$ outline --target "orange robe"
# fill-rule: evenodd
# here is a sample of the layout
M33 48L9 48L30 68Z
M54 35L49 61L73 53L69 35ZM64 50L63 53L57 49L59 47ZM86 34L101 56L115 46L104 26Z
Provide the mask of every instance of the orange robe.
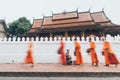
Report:
M66 64L66 56L64 50L64 43L65 42L61 41L60 46L60 53L61 55L60 60L62 64Z
M91 59L92 63L99 62L98 59L98 57L95 50L96 47L94 42L90 42L90 47Z
M29 48L27 52L27 55L25 59L25 63L34 63L33 54L32 56L33 52L32 49L32 45L33 45L31 41L29 44Z
M105 63L106 65L113 64L118 64L119 62L116 57L114 53L112 52L111 51L110 45L109 42L104 42L104 46L103 51L104 51Z
M82 55L80 49L81 48L79 43L77 42L75 42L75 52L76 58L75 63L76 65L83 64L84 63L82 57Z

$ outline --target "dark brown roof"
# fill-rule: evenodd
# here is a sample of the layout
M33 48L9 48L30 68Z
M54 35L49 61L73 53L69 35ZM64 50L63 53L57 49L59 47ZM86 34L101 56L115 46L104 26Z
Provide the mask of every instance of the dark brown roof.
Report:
M32 28L40 28L42 25L43 20L39 19L35 19L33 23Z
M36 28L32 28L26 33L32 33L37 32L37 29Z
M77 23L73 23L63 24L51 25L44 25L43 24L42 29L53 28L57 28L70 27L77 27L84 26L95 25L95 23L93 22L80 22L82 23L79 22Z
M32 27L28 33L34 33L34 32L36 33L43 30L43 31L50 29L48 30L53 29L58 29L56 28L63 30L60 28L66 28L66 26L69 30L69 28L72 29L79 28L77 29L82 29L84 27L89 28L90 26L94 26L91 28L95 28L95 25L100 28L102 25L102 27L106 27L107 28L113 26L117 26L114 24L108 19L103 11L99 12L89 13L91 12L86 12L78 13L77 11L75 12L69 12L65 13L53 14L53 15L48 17L44 17L44 19L40 19L42 20L38 19L34 20L33 26Z
M91 13L91 15L95 22L99 23L100 22L105 22L110 21L106 16L102 10L101 12L99 12Z
M102 26L116 26L109 21L105 22L98 23Z
M52 19L55 20L70 19L73 18L71 19L76 18L78 17L78 13L76 12L72 12L68 13L64 12L65 13L53 14L53 15Z
M51 25L62 24L75 23L81 22L92 21L92 19L89 12L84 12L86 13L82 13L78 14L78 18L74 18L61 20L54 20L56 21L52 20L52 17L48 17L44 18L43 25ZM69 17L70 17L70 16L69 15Z

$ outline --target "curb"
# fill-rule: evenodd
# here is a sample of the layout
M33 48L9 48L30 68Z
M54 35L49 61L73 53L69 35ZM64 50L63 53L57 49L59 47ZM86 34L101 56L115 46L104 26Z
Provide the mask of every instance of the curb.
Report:
M120 77L120 72L0 72L0 77Z

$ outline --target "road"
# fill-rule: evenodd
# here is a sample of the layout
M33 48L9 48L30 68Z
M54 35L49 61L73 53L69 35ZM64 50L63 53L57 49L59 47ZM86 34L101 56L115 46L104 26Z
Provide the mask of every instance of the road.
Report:
M120 77L0 77L0 80L120 80Z

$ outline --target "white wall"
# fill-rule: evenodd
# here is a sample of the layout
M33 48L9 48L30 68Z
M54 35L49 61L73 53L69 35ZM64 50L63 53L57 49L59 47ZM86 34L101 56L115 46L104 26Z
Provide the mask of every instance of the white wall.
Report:
M0 39L0 63L23 63L25 58L28 47L29 40L27 38L27 41L23 41L25 40L23 37L21 42L19 39L18 37L16 42L14 37L13 41L12 42L10 37L8 40L8 42L6 38L2 39L4 40ZM36 41L33 41L34 45L33 44L33 49L34 53L33 53L35 61L35 63L59 63L59 59L60 55L57 54L57 51L59 47L60 40L57 41L55 37L55 39L53 42L51 38L49 42L47 38L46 38L44 42L42 37L39 42L37 37ZM117 56L117 57L120 61L120 38L119 36L113 37L108 36L107 38L106 36L106 40L109 41L113 50ZM84 39L85 38L81 38L82 40L80 41L79 38L77 38L80 43L81 47L81 51L83 56L84 62L85 63L91 63L91 61L90 54L89 56L86 52L86 49L90 47L89 46L88 37L86 42ZM96 42L95 40L96 46L96 52L97 52L100 63L104 63L104 56L101 55L101 50L102 52L103 45L102 41L99 40L99 38L96 38ZM66 49L70 49L70 55L71 55L74 61L75 57L73 54L74 52L74 39L73 37L71 42L69 39L69 37L67 41L66 42L64 38L65 44L65 51L66 53Z

